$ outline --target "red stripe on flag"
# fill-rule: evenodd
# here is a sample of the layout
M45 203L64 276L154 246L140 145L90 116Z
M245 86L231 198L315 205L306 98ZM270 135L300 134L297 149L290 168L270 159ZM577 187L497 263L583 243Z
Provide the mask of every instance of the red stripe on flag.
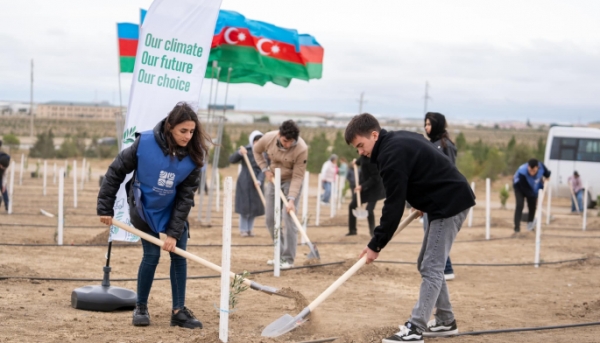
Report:
M213 36L213 40L211 45L211 49L223 45L252 47L264 56L267 56L285 61L294 63L305 64L302 57L296 50L294 45L260 37L252 36L249 30L244 28L238 28L226 27L218 34Z
M304 61L304 64L309 63L322 63L323 61L324 50L322 47L318 46L304 46L304 45L300 47L302 60Z
M128 39L119 39L119 56L122 56L135 57L136 55L138 44L138 40Z

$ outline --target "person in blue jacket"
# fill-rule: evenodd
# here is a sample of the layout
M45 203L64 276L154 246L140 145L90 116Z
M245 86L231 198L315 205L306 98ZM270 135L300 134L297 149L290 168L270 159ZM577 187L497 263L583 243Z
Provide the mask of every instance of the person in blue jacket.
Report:
M527 231L532 231L535 225L534 221L538 197L538 191L544 187L544 178L549 178L551 173L544 164L533 158L519 167L514 175L513 182L513 188L515 193L516 203L514 218L514 232L520 232L520 222L524 206L524 201L526 198L529 210L528 217Z
M162 249L171 253L170 277L172 294L172 311L170 325L193 329L202 328L202 324L185 305L187 270L186 259L174 253L176 247L185 250L189 236L189 226L187 218L194 201L194 194L197 189L200 170L205 163L205 153L210 139L201 126L194 110L187 103L178 103L167 116L151 130L136 134L136 139L132 145L120 152L108 169L98 195L97 212L102 223L111 226L114 213L113 207L119 187L129 173L134 172L133 177L126 185L131 225L159 239L159 232L166 235ZM132 321L134 326L150 326L150 316L148 310L148 300L160 254L160 247L142 239L143 257L139 267L137 285L137 302Z

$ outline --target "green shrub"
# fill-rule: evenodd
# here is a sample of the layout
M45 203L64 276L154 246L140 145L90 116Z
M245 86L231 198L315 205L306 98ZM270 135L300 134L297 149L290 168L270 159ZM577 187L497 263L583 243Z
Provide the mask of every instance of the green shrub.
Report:
M506 208L506 204L510 194L506 187L503 187L500 191L500 199L502 207L503 208L505 209Z
M20 143L20 141L16 135L12 134L5 134L3 137L3 144L7 146L12 150L16 149L19 147Z

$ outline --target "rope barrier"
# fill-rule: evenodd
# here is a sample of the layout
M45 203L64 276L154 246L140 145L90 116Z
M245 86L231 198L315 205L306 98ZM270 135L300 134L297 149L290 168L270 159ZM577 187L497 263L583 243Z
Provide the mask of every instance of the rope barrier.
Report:
M0 280L13 279L24 279L42 281L58 281L99 282L103 279L84 278L59 278L45 277L23 276L0 276ZM475 263L453 263L453 266L484 267L496 267L519 266L530 266L536 263L509 263L505 264ZM286 269L280 269L283 271L297 270L343 264L347 261L339 261L333 262L293 267ZM540 262L539 265L549 265L585 261L590 258L585 258L545 262ZM375 263L392 264L398 264L415 265L416 262L376 260ZM200 279L221 278L220 274L218 275L190 276L187 279ZM250 274L272 273L273 269L262 269L264 270L251 271ZM122 282L129 281L137 281L137 278L118 278L110 280ZM169 280L169 277L158 277L153 280Z

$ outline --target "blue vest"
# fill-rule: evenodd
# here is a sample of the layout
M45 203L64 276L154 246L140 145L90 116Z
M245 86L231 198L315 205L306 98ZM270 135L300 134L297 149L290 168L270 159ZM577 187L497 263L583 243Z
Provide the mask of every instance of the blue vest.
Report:
M534 194L537 198L538 191L543 188L542 178L545 172L545 166L541 163L538 164L539 168L535 176L531 176L528 171L528 163L525 163L519 167L513 178L513 182L515 183L519 182L519 175L523 175L526 179Z
M137 212L141 219L145 221L154 232L161 233L165 232L169 223L175 203L176 187L188 177L197 166L188 155L180 161L177 157L165 155L156 141L152 131L146 131L141 133L137 154L138 162L136 172L136 178L133 183L133 188Z

